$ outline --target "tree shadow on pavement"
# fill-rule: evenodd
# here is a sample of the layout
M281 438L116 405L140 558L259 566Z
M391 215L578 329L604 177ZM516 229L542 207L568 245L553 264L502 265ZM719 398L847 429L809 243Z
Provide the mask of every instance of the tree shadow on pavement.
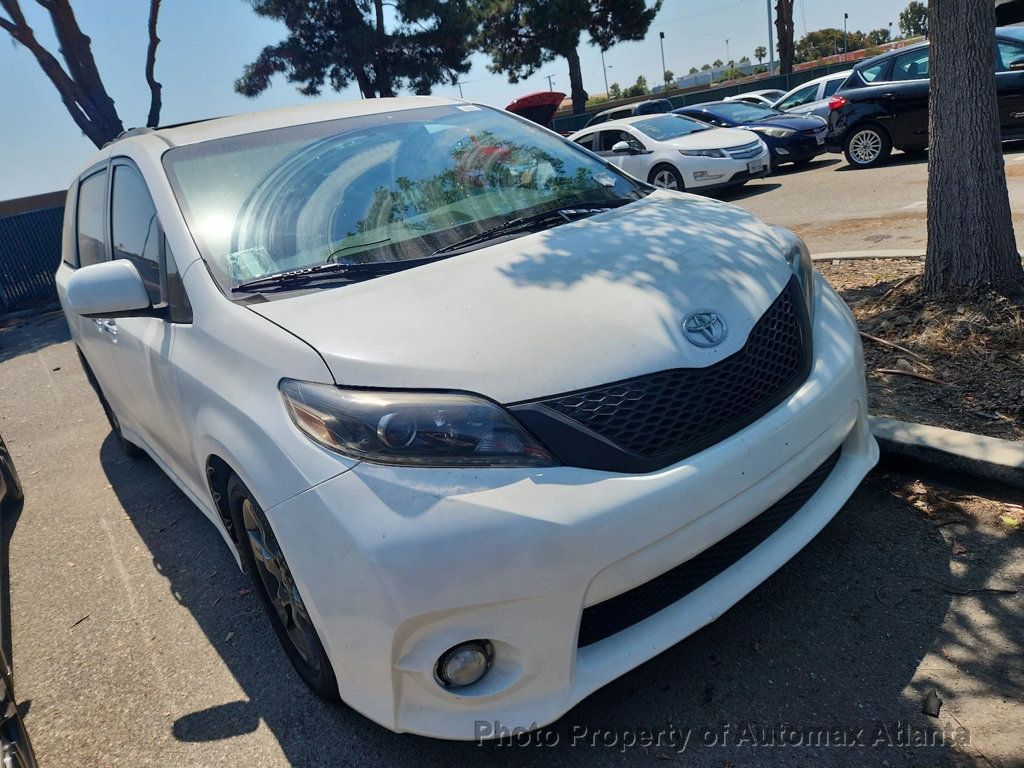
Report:
M63 312L55 311L20 320L4 325L0 320L0 363L6 362L18 356L32 353L50 345L66 341L71 337Z

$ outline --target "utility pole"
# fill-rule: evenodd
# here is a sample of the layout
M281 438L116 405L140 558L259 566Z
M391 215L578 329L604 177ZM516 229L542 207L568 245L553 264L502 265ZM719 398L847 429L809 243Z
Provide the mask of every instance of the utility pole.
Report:
M606 98L608 95L607 68L605 64L604 56L604 52L603 48L600 52L601 58L603 76L604 78L605 92Z
M730 59L729 47L729 43L730 41L727 37L725 40L727 52L726 61L726 66L728 67Z
M659 40L661 49L662 71L662 80L665 81L665 72L667 71L665 61L664 48L664 44L665 34L663 31L659 33ZM665 84L666 92L668 88L668 84L666 80Z
M460 95L460 99L464 98L462 86L464 84L460 81L457 81L457 85L459 89Z
M554 76L550 75L549 75L543 77L546 77L548 81L549 85L549 91L553 91L553 77Z
M844 13L844 54L848 52L848 33L847 29L848 25L848 13Z
M768 26L769 48L769 58L770 62L769 69L769 75L773 75L775 68L775 46L774 42L773 17L771 0L766 0L767 4Z

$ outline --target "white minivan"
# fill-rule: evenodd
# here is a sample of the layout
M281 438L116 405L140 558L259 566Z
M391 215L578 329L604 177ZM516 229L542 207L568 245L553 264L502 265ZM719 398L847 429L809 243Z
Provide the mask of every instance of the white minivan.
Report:
M58 290L74 341L114 431L130 455L148 454L211 520L255 584L295 670L318 695L343 701L389 729L454 739L474 739L480 720L515 728L548 724L592 692L714 620L805 546L832 519L877 459L870 432L857 327L845 304L815 272L801 240L727 204L648 186L552 132L500 110L430 97L318 104L135 133L105 146L78 174L68 193Z

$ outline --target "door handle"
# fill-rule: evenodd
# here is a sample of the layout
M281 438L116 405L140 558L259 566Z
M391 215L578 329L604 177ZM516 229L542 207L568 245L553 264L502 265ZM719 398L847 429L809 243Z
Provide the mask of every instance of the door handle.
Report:
M118 332L116 322L113 320L102 320L102 329L111 336L113 341L116 343L117 339L116 338Z

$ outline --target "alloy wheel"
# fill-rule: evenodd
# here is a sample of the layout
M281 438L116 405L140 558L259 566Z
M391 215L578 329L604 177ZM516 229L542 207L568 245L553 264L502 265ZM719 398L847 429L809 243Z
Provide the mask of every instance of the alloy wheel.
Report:
M864 129L855 134L850 141L849 148L850 154L857 163L866 165L875 162L881 154L883 145L882 137L873 129Z
M313 669L319 669L319 657L316 651L318 647L315 630L284 557L263 512L246 498L242 503L242 518L259 575L268 597L295 650L306 664Z
M652 182L655 187L673 190L678 190L678 184L675 175L670 171L666 169L662 169L655 174Z

